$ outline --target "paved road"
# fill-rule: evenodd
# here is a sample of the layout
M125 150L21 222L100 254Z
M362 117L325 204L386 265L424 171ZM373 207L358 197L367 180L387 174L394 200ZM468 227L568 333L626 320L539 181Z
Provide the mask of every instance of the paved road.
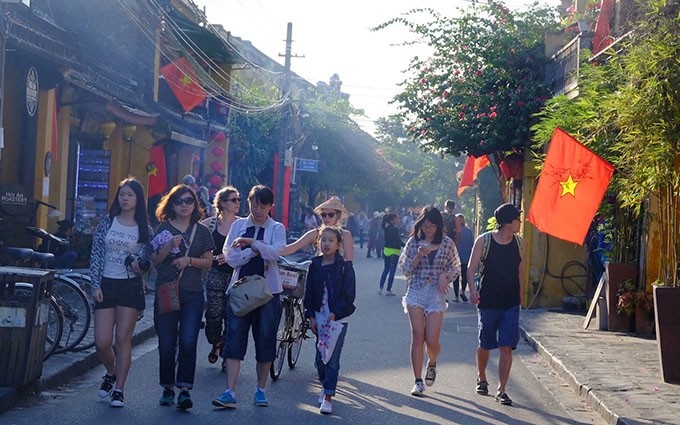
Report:
M297 367L292 370L285 369L279 381L268 384L269 408L253 407L252 396L255 384L252 346L243 367L237 390L239 404L237 410L217 411L210 404L210 398L224 390L224 377L218 366L207 363L208 346L201 337L196 386L192 394L196 407L187 413L157 406L161 390L158 385L156 339L151 339L135 348L135 359L126 392L126 408L112 410L107 402L98 400L96 393L103 370L98 368L57 390L42 393L15 410L0 417L1 424L90 424L102 421L129 424L185 424L187 420L207 424L230 423L309 424L333 422L364 424L382 423L397 424L602 424L600 417L591 411L574 394L523 341L517 349L508 391L516 404L511 407L501 406L490 397L479 396L474 391L475 376L474 351L476 344L476 315L472 304L453 302L446 314L442 338L443 352L439 362L439 373L436 385L427 389L425 398L416 398L409 395L413 380L408 355L409 333L407 320L400 303L400 298L376 295L377 283L382 267L382 259L364 259L358 249L356 265L358 280L357 312L352 318L343 352L341 376L332 418L319 415L316 401L320 389L312 363L314 353L313 340L306 341ZM404 294L405 282L402 275L395 283L396 292ZM493 389L497 383L493 372L488 375ZM490 367L495 370L497 357L494 353Z

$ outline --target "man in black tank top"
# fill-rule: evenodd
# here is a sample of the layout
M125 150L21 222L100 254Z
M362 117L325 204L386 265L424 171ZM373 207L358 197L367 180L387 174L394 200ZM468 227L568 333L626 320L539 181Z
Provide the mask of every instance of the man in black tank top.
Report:
M467 271L468 282L475 282L475 276L478 272L479 285L470 285L470 301L478 306L479 344L476 354L478 373L476 392L483 395L488 394L488 384L486 371L491 349L499 348L499 382L495 400L504 405L511 405L512 401L506 393L506 387L512 363L512 351L516 348L519 341L519 318L521 286L521 240L516 234L520 228L520 212L513 204L503 204L494 211L497 229L479 236L474 244Z

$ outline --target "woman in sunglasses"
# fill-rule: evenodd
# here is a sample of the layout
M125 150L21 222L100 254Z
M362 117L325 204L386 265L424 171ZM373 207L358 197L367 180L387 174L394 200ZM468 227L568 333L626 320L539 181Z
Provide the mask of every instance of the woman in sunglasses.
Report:
M215 215L200 222L210 230L216 247L213 251L213 258L212 265L206 277L206 293L205 334L208 341L212 346L208 359L210 363L215 363L221 354L224 316L224 307L226 300L225 290L232 277L233 269L227 262L222 250L231 225L237 218L241 203L241 198L237 189L232 186L227 186L220 189L215 195L214 202ZM223 370L225 365L223 361Z
M193 406L189 391L193 388L195 374L197 343L203 317L204 305L202 270L212 267L212 256L215 245L209 230L198 223L202 215L196 194L189 186L181 184L174 187L160 201L156 210L156 216L160 223L156 236L151 244L154 250L151 257L157 269L157 282L166 282L176 280L180 271L179 292L180 310L162 314L156 310L154 316L155 329L158 336L160 383L164 390L159 403L162 407L175 404L175 386L180 390L176 405L178 409L187 410Z
M348 218L348 212L337 196L333 196L315 208L314 212L320 216L322 221L322 226L336 226L342 228L342 223ZM283 256L290 255L307 246L316 243L319 233L319 228L310 230L299 239L293 243L286 246L281 254ZM353 236L349 230L343 228L341 253L345 260L351 262L354 255Z

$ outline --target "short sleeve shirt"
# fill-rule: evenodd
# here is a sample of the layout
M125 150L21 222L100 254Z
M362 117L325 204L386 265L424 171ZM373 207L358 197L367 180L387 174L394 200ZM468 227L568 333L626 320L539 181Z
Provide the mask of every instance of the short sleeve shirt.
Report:
M186 232L182 232L167 222L163 222L157 230L157 234L167 229L173 236L181 234L186 243L180 245L179 252L175 254L169 253L163 261L156 267L158 272L157 283L161 283L173 280L175 280L180 271L172 265L172 261L185 255L186 251L186 244L188 244L193 229L193 225L189 226ZM201 257L207 251L212 251L215 247L212 235L207 227L196 223L197 228L189 250L189 256L196 258ZM180 291L193 292L203 292L203 276L202 269L194 267L186 267L179 285Z

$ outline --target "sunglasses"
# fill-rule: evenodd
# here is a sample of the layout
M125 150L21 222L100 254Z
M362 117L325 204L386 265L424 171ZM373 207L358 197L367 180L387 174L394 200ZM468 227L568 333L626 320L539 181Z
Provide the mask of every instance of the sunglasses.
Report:
M335 212L331 212L325 213L327 212L323 212L319 214L323 218L331 218L331 219L335 217L336 213Z
M175 198L172 203L176 206L187 205L193 205L194 203L194 198L192 197L187 197L183 198Z
M236 198L223 199L220 201L224 202L227 202L240 203L242 199L238 197Z

